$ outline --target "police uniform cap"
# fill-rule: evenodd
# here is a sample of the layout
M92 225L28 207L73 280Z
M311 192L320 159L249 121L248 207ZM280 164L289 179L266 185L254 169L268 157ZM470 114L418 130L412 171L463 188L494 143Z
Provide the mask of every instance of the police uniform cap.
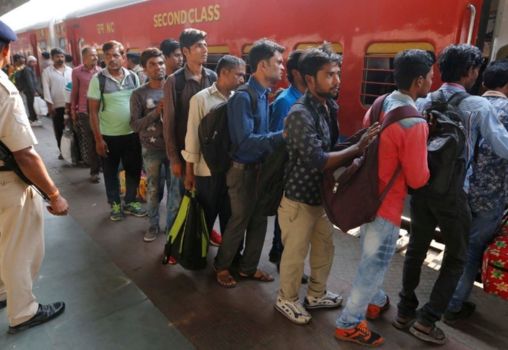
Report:
M8 26L4 23L5 22L0 21L0 41L7 42L15 41L17 38L17 37L14 31Z

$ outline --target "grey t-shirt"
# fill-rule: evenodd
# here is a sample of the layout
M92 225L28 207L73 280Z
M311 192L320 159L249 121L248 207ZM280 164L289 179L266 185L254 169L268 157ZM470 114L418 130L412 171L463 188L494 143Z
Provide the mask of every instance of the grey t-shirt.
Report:
M165 150L161 117L161 113L156 113L156 108L163 97L163 92L162 88L158 89L149 88L148 82L134 91L131 96L130 103L131 118L130 123L131 128L136 132L139 133L140 140L143 148L150 150Z

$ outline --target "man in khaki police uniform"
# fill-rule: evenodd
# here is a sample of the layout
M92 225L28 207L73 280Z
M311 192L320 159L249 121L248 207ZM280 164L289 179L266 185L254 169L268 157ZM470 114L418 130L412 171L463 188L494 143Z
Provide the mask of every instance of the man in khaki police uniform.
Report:
M33 281L39 270L44 254L43 219L43 205L41 197L29 186L24 182L0 160L0 309L7 307L7 315L9 322L9 333L15 333L46 322L60 315L65 310L65 304L61 302L45 305L39 304L32 293ZM13 153L15 159L22 172L50 198L48 211L55 215L67 215L68 205L49 176L42 160L32 146L38 142L31 129L21 97L17 89L9 80L5 73L0 70L0 139ZM10 53L10 42L16 40L16 34L0 20L0 68L8 64Z

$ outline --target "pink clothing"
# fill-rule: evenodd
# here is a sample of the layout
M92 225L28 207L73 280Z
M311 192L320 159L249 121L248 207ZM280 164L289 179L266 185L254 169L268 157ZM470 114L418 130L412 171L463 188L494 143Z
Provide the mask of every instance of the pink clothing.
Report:
M75 111L79 113L88 113L88 108L87 95L89 83L93 76L101 70L97 65L90 70L88 70L83 64L73 69L72 74L72 80L71 103L71 110Z

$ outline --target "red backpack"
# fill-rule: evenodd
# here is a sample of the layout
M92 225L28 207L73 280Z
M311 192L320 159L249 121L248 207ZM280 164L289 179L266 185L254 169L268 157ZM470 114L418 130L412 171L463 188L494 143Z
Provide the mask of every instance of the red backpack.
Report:
M416 117L424 118L413 106L403 106L395 109L386 114L379 135L368 147L361 156L356 157L346 164L337 169L325 171L321 188L323 205L331 222L337 226L344 232L374 220L384 198L394 183L401 170L400 164L394 174L381 194L379 192L378 167L378 150L380 134L390 125L403 119ZM370 117L371 125L379 120L386 94L377 98L371 108ZM338 150L346 148L356 143L368 129L362 129L338 147Z

